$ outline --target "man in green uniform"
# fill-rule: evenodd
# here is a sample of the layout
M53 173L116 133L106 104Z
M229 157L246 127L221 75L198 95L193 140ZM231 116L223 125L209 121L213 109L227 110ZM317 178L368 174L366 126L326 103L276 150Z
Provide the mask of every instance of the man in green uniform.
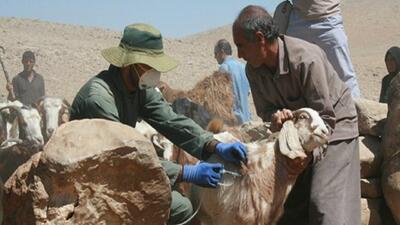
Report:
M220 143L214 139L211 133L205 131L190 119L182 115L175 114L169 105L164 101L162 95L154 89L160 80L160 72L168 72L177 66L177 61L164 54L161 33L151 25L141 24L133 24L126 26L119 46L106 49L102 51L103 57L111 64L108 70L101 72L86 83L79 91L73 102L71 112L71 120L89 118L101 118L119 122L134 127L139 119L143 119L159 132L178 146L197 158L205 160L214 152L229 162L238 163L247 161L247 149L239 142L230 144ZM161 161L163 166L170 180L172 188L179 181L190 182L205 187L216 187L221 177L223 164L200 163L196 165L186 165L182 166L168 161ZM181 223L187 220L193 211L190 201L175 190L172 193L172 200L169 224Z

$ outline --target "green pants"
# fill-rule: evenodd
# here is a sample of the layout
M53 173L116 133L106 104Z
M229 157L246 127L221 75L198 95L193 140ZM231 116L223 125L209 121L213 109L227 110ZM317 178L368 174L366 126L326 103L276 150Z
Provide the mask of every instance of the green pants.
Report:
M178 191L173 190L171 194L172 196L171 206L170 211L170 217L168 223L170 225L179 224L183 222L189 218L193 213L193 209L192 205L190 201L187 197L182 196ZM189 224L189 221L188 223L185 224Z

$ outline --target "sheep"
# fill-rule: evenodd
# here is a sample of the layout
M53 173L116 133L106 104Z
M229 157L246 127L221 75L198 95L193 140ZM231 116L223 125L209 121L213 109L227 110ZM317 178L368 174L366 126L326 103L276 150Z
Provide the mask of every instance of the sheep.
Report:
M223 186L213 189L203 188L193 185L191 194L191 198L194 203L200 204L200 209L197 216L202 223L208 225L237 225L241 224L256 225L275 225L283 212L283 205L294 184L297 177L305 168L309 161L309 156L313 150L327 144L328 136L328 130L323 121L319 116L317 112L309 108L303 108L293 112L294 119L285 122L280 132L272 134L268 139L246 144L248 151L248 164L239 166L224 162L215 154L207 161L224 163L224 169L242 174L240 176L224 175L221 181ZM215 134L215 138L223 142L230 142L238 140L228 133Z
M54 132L57 127L64 123L68 122L69 120L70 105L67 100L60 98L56 97L44 96L38 100L35 104L35 106L38 110L42 118L43 124L42 131L47 142L51 136Z

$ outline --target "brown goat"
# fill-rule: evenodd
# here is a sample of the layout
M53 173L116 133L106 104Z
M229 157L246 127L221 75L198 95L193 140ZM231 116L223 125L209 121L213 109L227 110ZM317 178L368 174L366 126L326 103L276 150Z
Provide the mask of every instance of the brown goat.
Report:
M178 99L183 98L187 98L196 103L202 106L211 114L215 117L222 118L226 123L231 124L235 124L236 118L233 112L233 104L234 100L232 86L232 82L229 74L225 72L217 71L212 74L212 75L207 77L196 84L194 88L188 91L178 90L173 89L166 84L162 82L158 87L161 92L166 100L171 103Z
M285 122L282 129L278 135L271 135L270 138L255 142L246 145L248 150L248 163L240 167L223 161L218 156L214 155L207 161L224 163L225 169L239 173L240 177L225 174L221 181L224 186L220 186L216 189L204 188L193 185L191 197L193 202L201 205L197 218L204 224L209 225L275 225L283 212L283 205L297 177L305 168L309 161L308 155L316 148L326 144L328 130L316 111L307 108L294 111L294 119ZM214 136L224 142L231 142L237 139L225 132Z

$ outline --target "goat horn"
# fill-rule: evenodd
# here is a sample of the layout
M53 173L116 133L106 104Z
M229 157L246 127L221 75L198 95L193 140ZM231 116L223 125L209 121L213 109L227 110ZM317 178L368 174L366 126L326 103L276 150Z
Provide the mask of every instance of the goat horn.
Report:
M47 96L43 96L41 97L34 103L33 104L35 108L40 108L42 105L45 98L47 98Z
M69 102L65 99L63 99L63 104L68 108L72 107L71 106Z
M11 147L17 144L19 144L23 142L24 141L20 139L16 139L12 138L14 139L8 139L3 142L0 146L0 150L3 150ZM9 143L15 143L14 145L8 146L6 145Z
M27 123L26 122L23 116L22 115L21 108L17 106L13 105L7 105L9 106L5 106L1 108L0 107L0 111L7 109L11 109L17 112L17 115L20 120L22 120L23 123Z

